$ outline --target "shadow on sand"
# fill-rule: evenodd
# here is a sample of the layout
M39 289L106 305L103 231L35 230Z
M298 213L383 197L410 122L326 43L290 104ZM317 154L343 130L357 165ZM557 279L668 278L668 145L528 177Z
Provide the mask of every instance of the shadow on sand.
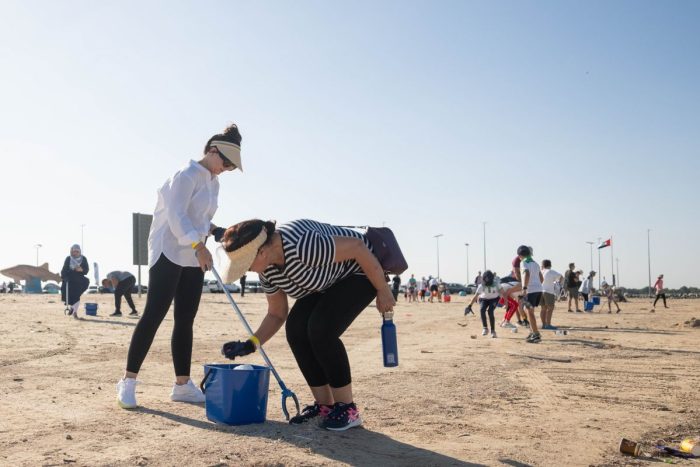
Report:
M89 323L106 324L135 327L138 321L137 319L134 319L133 322L126 322L113 320L93 319L93 317L88 317L82 316L78 318L81 321Z
M606 332L615 333L619 332L624 333L657 334L662 335L669 335L678 334L678 331L661 330L657 330L637 328L616 328L576 326L570 327L561 327L561 329L565 329L573 331L596 332Z
M207 421L195 419L167 412L142 407L136 410L140 413L162 417L172 421L205 430L231 433L241 436L264 438L274 441L282 440L290 444L335 461L356 465L365 465L448 466L484 466L480 464L467 462L395 440L386 435L361 428L352 429L345 432L329 432L312 425L292 426L286 423L277 421L268 421L262 424L235 426L222 425Z

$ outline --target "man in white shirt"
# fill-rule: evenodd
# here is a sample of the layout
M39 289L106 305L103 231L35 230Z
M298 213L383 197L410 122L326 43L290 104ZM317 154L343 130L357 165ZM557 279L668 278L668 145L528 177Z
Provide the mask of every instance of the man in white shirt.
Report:
M551 261L546 259L542 261L543 289L543 299L541 307L541 317L543 324L542 329L556 330L557 328L551 324L551 320L556 301L560 290L563 279L563 275L554 270L551 269Z
M542 340L538 329L534 310L540 303L543 289L542 285L543 277L539 265L533 259L530 247L522 245L517 250L518 257L521 259L521 267L522 289L523 299L522 306L528 314L531 331L525 341L529 343L538 343Z

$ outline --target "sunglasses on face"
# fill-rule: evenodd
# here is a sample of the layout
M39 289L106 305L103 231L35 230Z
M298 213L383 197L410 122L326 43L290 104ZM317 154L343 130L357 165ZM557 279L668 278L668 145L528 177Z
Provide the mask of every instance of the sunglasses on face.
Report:
M214 147L217 151L218 156L219 156L223 163L224 168L228 168L227 169L236 167L235 164L225 157L219 149L214 146Z

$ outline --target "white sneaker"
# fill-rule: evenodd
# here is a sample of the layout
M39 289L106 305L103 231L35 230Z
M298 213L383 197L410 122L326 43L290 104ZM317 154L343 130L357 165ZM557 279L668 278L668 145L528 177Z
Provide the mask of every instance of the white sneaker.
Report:
M509 329L515 329L518 327L513 324L507 321L506 321L504 325L502 327Z
M78 311L80 304L80 302L76 302L73 306L73 308L72 317L75 319L79 319L78 315Z
M135 387L139 382L135 378L123 378L116 384L117 392L117 402L120 407L126 409L133 409L137 407L137 403L135 393Z
M497 336L495 331L492 331L491 334L491 338L496 338Z
M488 335L488 328L484 327L482 331L482 336L484 336Z
M199 388L195 386L195 385L190 378L187 383L182 385L174 384L171 394L171 400L181 402L200 403L204 403L206 399L205 396Z

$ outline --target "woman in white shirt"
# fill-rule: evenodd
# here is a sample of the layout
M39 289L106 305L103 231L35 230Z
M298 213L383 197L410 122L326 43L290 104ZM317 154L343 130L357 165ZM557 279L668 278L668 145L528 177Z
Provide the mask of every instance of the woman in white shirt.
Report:
M579 292L586 302L589 301L589 295L595 292L593 285L593 280L596 274L596 271L590 271L588 277L584 280L579 289Z
M147 301L141 318L134 331L129 348L125 375L117 384L117 401L122 408L132 409L137 406L135 395L136 377L152 343L159 326L174 300L174 324L171 347L176 379L171 395L172 401L193 402L204 402L204 396L190 379L193 325L201 297L204 272L212 267L212 257L205 245L206 238L212 234L218 242L225 231L210 222L216 211L219 188L218 175L237 168L242 170L240 151L241 136L236 125L232 124L223 133L212 136L204 147L204 157L198 161L191 160L189 164L177 172L158 191L158 199L149 235L149 277Z

